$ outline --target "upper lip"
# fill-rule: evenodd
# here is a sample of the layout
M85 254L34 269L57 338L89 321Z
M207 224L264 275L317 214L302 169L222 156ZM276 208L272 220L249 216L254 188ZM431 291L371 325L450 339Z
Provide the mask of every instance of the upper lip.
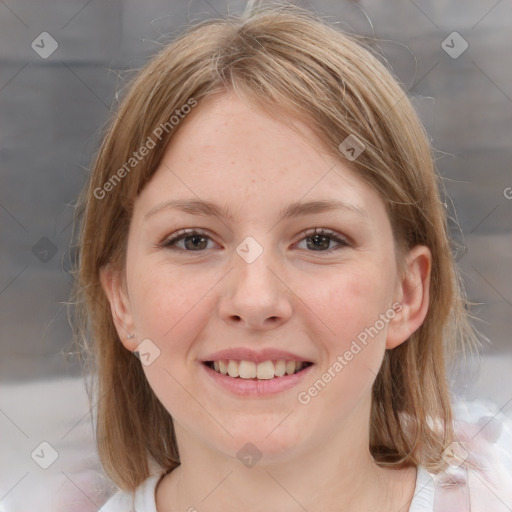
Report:
M286 351L270 348L258 350L248 348L240 347L221 350L211 354L201 360L203 362L225 360L241 360L252 361L256 363L272 360L279 360L305 362L311 362L311 360L302 357L296 354Z

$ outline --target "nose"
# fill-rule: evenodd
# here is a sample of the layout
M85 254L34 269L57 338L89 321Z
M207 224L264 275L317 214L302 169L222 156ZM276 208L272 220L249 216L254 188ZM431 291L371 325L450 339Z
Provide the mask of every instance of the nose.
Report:
M264 251L256 260L249 263L235 253L233 257L233 268L224 281L220 299L219 312L222 319L227 323L255 330L267 330L275 328L284 323L289 319L292 313L291 292L282 278L279 274L283 274L276 262L269 259Z

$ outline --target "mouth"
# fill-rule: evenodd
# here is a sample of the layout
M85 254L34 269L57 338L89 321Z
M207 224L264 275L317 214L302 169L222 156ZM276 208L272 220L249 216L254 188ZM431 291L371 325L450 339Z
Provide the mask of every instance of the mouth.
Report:
M243 360L231 360L202 361L204 365L217 373L234 379L254 381L280 379L280 378L300 373L313 364L313 362L301 361L270 360L257 363L253 361Z

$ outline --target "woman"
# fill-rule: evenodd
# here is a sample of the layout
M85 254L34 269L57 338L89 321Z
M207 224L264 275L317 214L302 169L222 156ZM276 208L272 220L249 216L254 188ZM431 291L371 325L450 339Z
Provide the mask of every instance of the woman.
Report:
M308 12L293 6L263 7L247 17L212 20L193 26L157 55L139 72L106 134L79 205L81 253L77 292L81 306L83 338L90 341L98 374L98 450L106 472L121 490L101 510L169 512L176 510L367 510L394 511L469 510L483 496L488 509L503 510L511 494L497 475L493 481L497 493L478 484L484 458L492 456L492 434L469 437L454 424L445 372L446 357L476 346L449 243L444 208L427 136L403 90L379 61L355 37L342 34Z

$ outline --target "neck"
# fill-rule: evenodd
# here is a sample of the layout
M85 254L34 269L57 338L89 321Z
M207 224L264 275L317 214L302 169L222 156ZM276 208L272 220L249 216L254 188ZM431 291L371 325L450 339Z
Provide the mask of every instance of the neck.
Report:
M369 451L368 414L349 424L342 425L333 437L323 437L320 441L289 455L288 459L266 460L264 455L253 467L247 467L235 458L222 455L191 438L189 434L177 425L176 431L182 464L163 479L157 491L157 512L173 512L177 510L219 512L243 510L250 512L261 512L269 510L318 512L328 510L342 510L346 512L359 512L369 510L408 510L413 494L400 492L400 481L407 471L409 483L413 474L410 470L398 470L384 469L376 465Z

